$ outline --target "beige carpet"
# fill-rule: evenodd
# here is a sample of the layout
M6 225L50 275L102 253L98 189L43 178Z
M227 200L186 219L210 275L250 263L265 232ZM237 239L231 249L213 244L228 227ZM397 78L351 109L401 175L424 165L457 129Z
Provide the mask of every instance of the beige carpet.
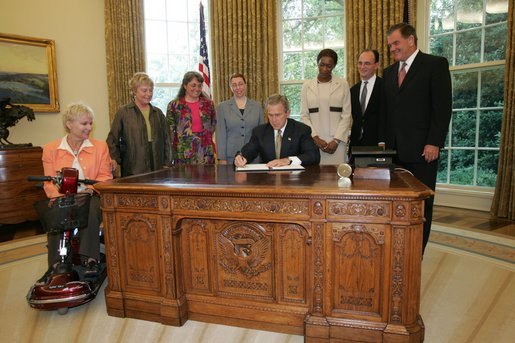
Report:
M435 226L423 261L421 314L426 326L425 342L432 343L490 342L503 343L513 343L515 335L515 240L507 238L478 234ZM56 312L37 311L28 306L25 299L26 293L33 282L46 268L46 256L43 251L44 237L39 237L0 244L0 342L149 342L267 342L303 342L303 337L190 321L181 327L173 327L140 320L111 317L106 314L103 289L95 300L83 306L70 309L67 315L60 315Z

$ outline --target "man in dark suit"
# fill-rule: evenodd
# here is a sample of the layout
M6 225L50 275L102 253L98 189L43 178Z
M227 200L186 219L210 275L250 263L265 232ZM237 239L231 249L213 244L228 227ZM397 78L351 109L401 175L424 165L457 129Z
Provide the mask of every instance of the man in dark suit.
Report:
M320 164L320 153L311 136L311 128L304 124L289 118L290 114L289 100L285 96L276 94L269 97L266 104L268 123L260 125L254 128L249 142L243 146L240 153L235 156L235 166L242 167L247 164L247 161L253 161L259 154L262 162L267 163L267 167L275 167L293 164L302 164L303 166Z
M379 54L377 50L366 49L360 53L358 60L358 70L360 75L361 81L352 86L350 90L353 122L351 132L350 143L350 147L355 146L377 146L379 142L379 130L378 125L381 107L381 78L376 75L379 64Z
M384 112L381 119L386 147L397 151L397 163L409 171L422 182L435 191L439 153L440 148L444 147L452 111L452 97L451 80L448 62L445 58L423 53L417 47L417 37L415 29L410 25L403 23L392 26L388 31L386 40L396 62L384 70L381 100ZM425 217L423 241L423 251L428 241L430 232L434 196L425 201Z

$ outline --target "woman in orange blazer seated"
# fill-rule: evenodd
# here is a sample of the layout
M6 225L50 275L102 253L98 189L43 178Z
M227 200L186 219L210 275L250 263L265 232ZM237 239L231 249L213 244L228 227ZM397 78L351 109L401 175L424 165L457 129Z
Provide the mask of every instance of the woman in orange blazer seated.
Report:
M77 169L79 173L79 179L87 179L101 181L112 179L112 163L106 142L97 140L90 137L94 118L93 110L88 106L80 103L69 104L63 114L62 121L67 134L63 137L51 142L44 146L42 158L45 176L53 176L64 167L69 167ZM92 276L98 274L99 270L100 247L99 236L99 227L101 220L100 200L93 187L79 184L78 192L86 192L92 195L90 201L90 207L88 219L88 226L80 230L80 244L79 253L83 262L87 269L86 274ZM48 233L48 270L37 282L44 283L51 274L55 265L59 260L58 250L59 240L59 233ZM45 182L44 189L49 199L65 195L60 193L57 186L51 182Z

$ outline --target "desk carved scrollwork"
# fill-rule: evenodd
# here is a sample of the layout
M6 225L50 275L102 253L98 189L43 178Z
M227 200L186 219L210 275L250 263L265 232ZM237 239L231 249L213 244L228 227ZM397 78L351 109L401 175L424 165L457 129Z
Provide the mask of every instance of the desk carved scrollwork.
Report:
M190 166L179 166L148 174L99 184L105 225L109 283L106 289L106 302L109 315L151 320L171 325L181 325L190 319L305 335L306 342L355 341L356 337L368 342L423 342L424 326L419 314L423 202L432 192L407 173L395 173L391 180L370 183L355 179L351 188L338 189L335 167L327 166L306 169L301 176L287 173L249 174L243 180L228 166Z

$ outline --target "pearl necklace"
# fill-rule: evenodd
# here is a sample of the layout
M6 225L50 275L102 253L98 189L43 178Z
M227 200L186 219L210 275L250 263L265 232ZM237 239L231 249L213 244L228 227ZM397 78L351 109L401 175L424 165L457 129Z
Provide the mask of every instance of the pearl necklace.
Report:
M73 155L76 157L78 154L82 145L82 142L80 143L78 148L73 148L69 141L68 140L67 138L67 142L72 151Z
M245 109L246 104L247 100L247 98L246 96L242 98L235 98L235 100L239 109Z

